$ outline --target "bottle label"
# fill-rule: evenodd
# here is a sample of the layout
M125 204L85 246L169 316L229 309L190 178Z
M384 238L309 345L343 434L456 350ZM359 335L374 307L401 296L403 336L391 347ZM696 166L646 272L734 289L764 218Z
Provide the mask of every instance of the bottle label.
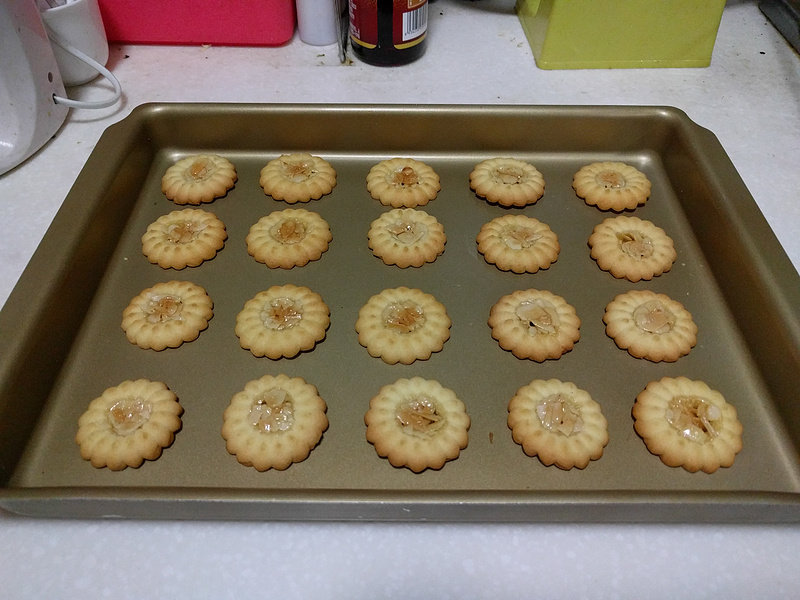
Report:
M392 45L397 49L401 50L416 45L423 40L427 31L428 4L426 0L388 0L393 6L391 17L391 35ZM383 23L388 23L388 15L381 15L380 0L350 0L349 5L350 35L355 42L367 48L376 48L387 33L380 31Z

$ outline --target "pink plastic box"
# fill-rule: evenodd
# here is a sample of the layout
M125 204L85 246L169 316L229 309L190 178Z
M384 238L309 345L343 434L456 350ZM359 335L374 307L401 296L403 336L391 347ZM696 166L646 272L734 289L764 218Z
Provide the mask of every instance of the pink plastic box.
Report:
M292 0L98 0L108 39L113 42L157 44L208 44L250 46L274 46L284 44L292 38L295 26L295 4Z

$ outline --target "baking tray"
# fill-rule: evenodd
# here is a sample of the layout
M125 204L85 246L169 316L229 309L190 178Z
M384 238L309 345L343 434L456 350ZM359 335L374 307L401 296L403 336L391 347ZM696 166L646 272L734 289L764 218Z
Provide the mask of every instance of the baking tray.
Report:
M11 512L34 516L193 519L603 522L791 522L800 517L799 420L796 400L800 386L800 287L797 274L714 135L671 107L629 107L145 104L105 131L0 315L0 505ZM744 429L744 447L733 466L710 475L664 466L635 434L630 413L636 395L650 380L679 375L705 380L737 407ZM248 380L282 372L314 383L328 404L329 430L307 460L284 471L259 472L238 464L226 451L220 432L223 409ZM586 242L594 226L608 216L574 196L570 178L583 163L607 159L624 160L643 170L654 184L651 199L633 213L663 226L675 240L679 258L670 272L649 282L622 282L597 268ZM363 414L380 386L411 375L436 379L462 397L472 418L468 448L441 470L416 473L391 467L366 441ZM197 268L165 272L142 257L139 239L148 224L176 207L159 192L164 169L179 157L202 151L222 153L236 164L240 180L228 195L207 206L225 222L230 236L219 256ZM78 417L103 389L137 376L166 381L185 407L182 429L159 460L120 472L94 468L80 458L74 439ZM339 173L334 192L303 207L319 212L331 225L334 240L324 257L299 269L272 270L247 255L244 239L252 222L287 205L265 196L258 184L258 171L269 159L290 151L308 151L327 158ZM571 380L594 396L608 419L610 440L603 457L583 470L561 471L524 455L506 425L507 403L517 389L534 378ZM441 175L441 194L425 208L446 227L447 249L435 262L414 270L387 266L372 255L365 242L369 223L386 209L367 194L364 177L373 163L394 156L410 156L427 162ZM454 325L443 351L411 365L385 365L358 344L354 326L358 310L372 293L403 284L433 293L446 307ZM236 313L256 292L282 282L310 286L331 308L331 326L323 343L294 359L260 360L241 348L233 331ZM699 326L698 346L674 364L657 364L632 358L604 334L603 306L619 292L643 287L678 298L692 313ZM582 321L580 342L563 358L540 363L517 359L494 343L486 322L491 305L503 294L529 287L552 290L574 305ZM174 277L204 285L215 304L214 318L196 341L165 352L144 351L127 342L120 328L121 310L142 288ZM561 254L553 267L530 276L501 272L478 255L474 238L482 223L507 212L523 212L548 223L560 238ZM525 209L504 209L481 200L468 187L468 173L479 160L505 154L532 161L546 177L545 196Z

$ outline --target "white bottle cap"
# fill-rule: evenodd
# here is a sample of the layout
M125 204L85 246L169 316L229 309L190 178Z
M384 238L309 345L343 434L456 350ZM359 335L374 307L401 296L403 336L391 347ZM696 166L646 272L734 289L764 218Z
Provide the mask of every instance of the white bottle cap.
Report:
M304 43L317 46L330 45L338 43L339 19L336 0L296 0L296 5L299 36Z

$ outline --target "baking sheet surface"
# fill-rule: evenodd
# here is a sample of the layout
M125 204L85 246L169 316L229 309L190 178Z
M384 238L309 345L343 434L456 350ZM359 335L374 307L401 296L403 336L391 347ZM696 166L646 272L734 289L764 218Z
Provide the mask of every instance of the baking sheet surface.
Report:
M103 266L98 288L86 294L87 313L77 328L24 450L7 483L6 507L20 510L26 491L46 490L35 510L59 516L58 489L73 497L100 495L122 500L121 515L138 515L137 503L152 493L161 499L160 516L193 517L181 499L218 500L219 511L206 507L208 517L293 518L292 504L319 503L316 518L346 518L332 506L362 504L365 518L404 518L380 503L402 498L411 517L430 518L424 508L429 501L447 507L467 500L472 508L461 518L487 520L546 502L555 493L562 511L571 498L596 498L616 521L624 517L612 509L647 497L670 508L637 518L693 520L685 500L698 495L725 511L756 493L777 494L793 504L798 490L796 452L752 349L742 331L696 225L687 215L675 171L663 146L646 139L613 150L595 142L558 151L557 142L495 143L489 120L471 119L479 145L440 142L431 149L414 129L415 119L387 119L400 140L394 148L372 139L369 127L339 138L303 134L301 115L263 112L275 135L263 135L261 148L222 136L216 146L192 138L192 128L202 128L202 111L189 105L179 108L182 126L168 144L163 132L130 142L148 156L123 176L128 196L109 195L86 202L120 203L113 245L88 255ZM678 375L704 380L735 405L744 426L744 446L733 467L708 476L664 466L635 434L630 413L635 396L651 380ZM261 472L239 465L220 436L222 414L231 397L249 381L269 373L299 376L316 385L327 404L330 426L308 459L283 471ZM587 205L570 188L573 173L594 160L623 160L645 172L653 184L650 200L630 214L655 222L673 237L679 257L671 271L649 282L629 283L600 270L590 257L587 240L594 226L610 215ZM437 380L463 399L472 420L467 449L442 469L417 474L390 466L365 440L364 413L381 386L413 375ZM93 468L79 456L74 439L78 417L105 388L138 377L164 381L178 396L185 410L182 429L159 459L121 472ZM196 268L165 270L148 262L141 252L140 238L149 223L176 208L160 191L161 174L178 158L200 151L217 151L237 165L238 183L226 196L204 206L227 224L228 240L216 258ZM289 207L266 196L258 185L260 167L279 154L302 149L326 158L337 171L338 181L333 193L299 207L318 212L330 225L334 238L322 259L292 270L271 269L249 257L244 240L250 226L265 214ZM537 378L573 381L602 405L611 438L602 458L582 470L562 471L523 454L506 425L507 403L518 388ZM424 208L444 225L447 241L444 254L424 267L403 269L383 264L366 246L370 222L388 209L369 196L364 180L371 165L391 156L410 156L428 163L441 177L442 191ZM451 337L440 353L411 365L386 365L359 345L354 327L359 309L373 293L401 285L422 289L443 302L452 320ZM307 286L321 295L332 312L326 340L294 359L256 358L239 346L233 324L245 301L270 286L287 283ZM631 357L604 334L603 307L617 294L633 289L651 289L681 301L700 327L697 347L675 363L652 363ZM582 320L580 341L562 358L541 363L518 359L497 346L486 323L491 305L506 293L525 288L547 289L566 298ZM161 352L142 350L127 341L120 327L121 311L142 289L169 279L189 280L204 287L214 302L214 317L196 341ZM475 237L482 224L499 215L528 214L548 224L558 236L562 253L548 270L522 275L499 271L477 253ZM522 209L504 209L478 198L469 188L468 174L476 162L502 153L532 162L545 175L546 191L540 202ZM159 124L158 109L129 116L131 130ZM587 140L630 126L623 115L607 131L586 129ZM236 514L229 506L245 499L253 504ZM592 520L579 506L564 515ZM297 136L295 149L284 142L290 130ZM531 126L522 111L517 126ZM263 503L279 507L265 516ZM375 109L368 110L363 121L375 119ZM446 141L447 131L428 133ZM532 509L529 519L538 521L542 514ZM81 264L68 264L63 271L81 269ZM331 113L330 130L339 127ZM132 149L117 148L121 157Z

